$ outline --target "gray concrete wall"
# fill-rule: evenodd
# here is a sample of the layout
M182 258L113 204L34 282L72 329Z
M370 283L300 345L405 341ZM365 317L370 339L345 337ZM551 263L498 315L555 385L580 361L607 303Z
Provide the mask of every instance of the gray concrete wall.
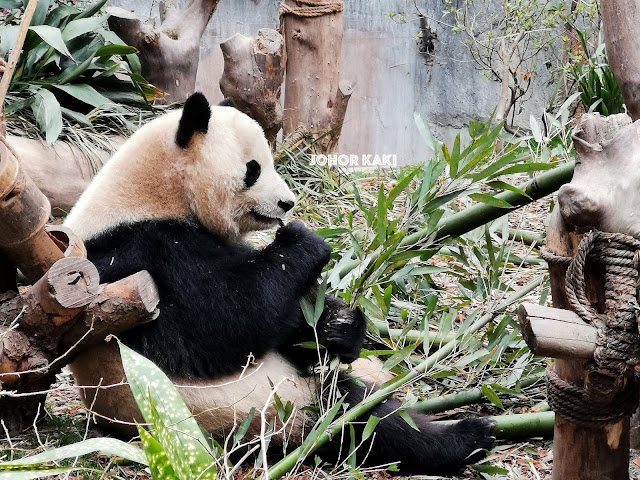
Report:
M338 151L347 154L397 154L398 164L415 164L429 159L431 155L415 126L414 111L422 116L439 139L451 145L458 131L465 130L469 120L487 120L497 105L500 86L480 72L457 36L448 28L435 22L429 22L438 35L433 65L429 66L418 50L415 40L419 27L413 0L345 0L344 24L345 30L342 51L342 78L357 82L348 108ZM213 102L222 98L218 85L223 63L219 43L235 33L253 35L262 27L278 28L278 0L221 0L203 39L200 68L198 74L198 86ZM526 104L526 110L519 115L517 122L527 126L530 112L540 117L551 91L540 82L534 88L535 93ZM153 0L112 0L111 4L134 10L141 16L158 15ZM440 20L444 8L442 0L422 0L417 2L423 14ZM388 12L405 12L407 22L395 21L388 16Z

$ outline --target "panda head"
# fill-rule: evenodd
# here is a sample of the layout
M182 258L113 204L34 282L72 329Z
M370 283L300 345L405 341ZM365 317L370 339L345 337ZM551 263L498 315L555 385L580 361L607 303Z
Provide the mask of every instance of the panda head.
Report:
M217 235L232 240L246 233L275 226L294 205L295 196L276 171L269 145L259 124L226 101L218 106L210 106L202 93L196 93L188 98L182 110L168 113L139 129L117 152L96 177L64 222L85 240L116 226L147 220L175 219L189 221L196 220Z
M176 131L175 144L189 158L184 169L191 174L190 189L193 211L200 221L213 230L224 230L241 234L273 226L294 206L295 196L275 170L270 147L259 124L235 108L232 101L225 100L219 106L211 108L202 93L195 93L187 99ZM207 198L201 188L205 188L210 191L212 204L205 206L200 205L200 201ZM202 180L211 182L208 186L200 185Z

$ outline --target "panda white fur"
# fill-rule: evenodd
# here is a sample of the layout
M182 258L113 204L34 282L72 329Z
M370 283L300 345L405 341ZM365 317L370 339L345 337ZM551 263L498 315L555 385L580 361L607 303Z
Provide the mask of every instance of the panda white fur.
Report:
M264 407L273 384L280 384L277 393L283 402L290 401L299 409L287 430L288 443L299 443L316 418L299 410L315 400L320 387L309 369L317 359L317 352L295 346L316 337L300 312L300 300L314 289L321 271L331 258L328 244L297 221L280 227L272 244L258 251L241 240L244 234L276 225L294 205L294 195L275 171L269 145L257 123L231 106L210 106L202 94L196 93L187 100L183 110L166 114L144 126L123 145L92 182L64 222L85 241L89 258L99 269L102 282L112 282L141 270L149 270L160 291L160 314L157 320L126 333L121 340L159 365L179 387L180 393L200 424L216 436L224 436L254 407ZM456 424L440 424L418 414L412 414L421 431L417 432L394 412L401 404L391 399L371 411L381 419L367 461L371 465L399 461L401 472L431 474L456 470L492 446L491 423L468 418ZM133 421L143 421L125 380L117 348L112 342L81 352L70 366L86 403L101 423L122 434L134 434ZM362 313L348 309L342 300L327 295L317 332L326 352L348 363L357 359L365 338L365 322ZM389 379L379 361L355 360L351 374L371 386ZM366 392L361 383L343 377L337 386L350 405L362 400ZM327 448L326 457L335 459L340 446L338 438ZM259 434L259 419L254 420L248 435Z

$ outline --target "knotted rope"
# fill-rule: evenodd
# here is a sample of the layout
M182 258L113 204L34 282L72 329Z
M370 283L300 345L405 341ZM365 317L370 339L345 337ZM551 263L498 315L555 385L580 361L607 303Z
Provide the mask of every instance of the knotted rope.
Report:
M566 275L566 292L571 306L584 321L597 328L597 339L593 362L589 368L585 388L577 387L559 378L554 369L548 370L548 391L549 403L558 414L577 424L585 426L614 423L633 412L638 402L638 388L634 374L634 365L638 363L640 349L638 331L638 317L640 310L637 299L638 263L640 256L640 241L624 234L593 231L584 236L573 258L560 256L547 252L542 253L547 262L568 263ZM594 260L605 268L605 314L599 314L592 306L586 295L585 268L587 258Z
M318 17L328 14L342 12L344 9L344 4L342 0L295 0L297 6L292 6L288 5L283 2L280 6L280 16L291 14L300 17Z

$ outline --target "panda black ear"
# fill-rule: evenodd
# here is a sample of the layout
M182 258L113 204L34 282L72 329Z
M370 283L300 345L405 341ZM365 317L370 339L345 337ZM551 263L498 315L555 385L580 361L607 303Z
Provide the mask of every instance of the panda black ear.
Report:
M179 122L175 140L177 145L183 149L188 147L191 139L195 133L207 133L211 111L209 104L205 96L201 92L196 92L189 97L185 102L183 112Z
M227 106L235 108L236 106L234 100L230 97L226 97L228 98L224 98L219 104L219 106Z

